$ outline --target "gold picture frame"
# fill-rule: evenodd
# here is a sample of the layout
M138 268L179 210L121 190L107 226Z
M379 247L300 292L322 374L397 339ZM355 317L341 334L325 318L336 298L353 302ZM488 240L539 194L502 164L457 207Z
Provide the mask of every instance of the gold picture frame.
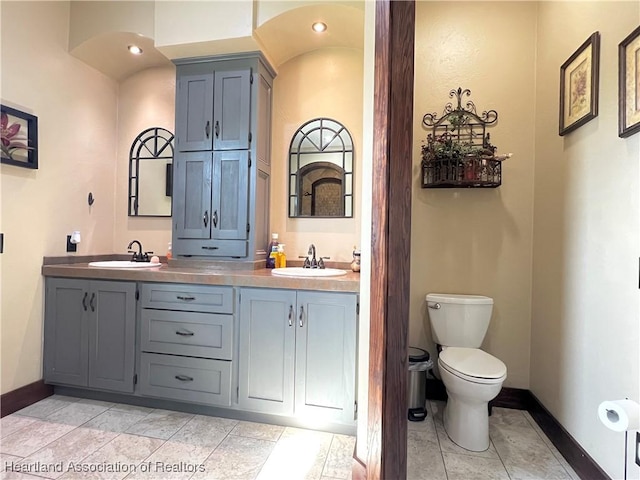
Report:
M560 84L560 104L559 135L563 136L598 116L599 68L600 46L600 32L594 32L569 58L561 67Z
M619 44L619 137L624 138L632 135L640 131L640 25Z

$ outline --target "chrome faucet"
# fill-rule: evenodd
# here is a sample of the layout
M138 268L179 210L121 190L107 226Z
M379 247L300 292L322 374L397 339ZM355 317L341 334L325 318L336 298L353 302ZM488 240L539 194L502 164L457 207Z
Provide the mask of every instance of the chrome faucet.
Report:
M316 256L316 248L314 244L311 244L309 247L307 256L299 256L299 258L303 258L304 260L303 264L303 268L323 269L325 268L324 259L330 259L330 257L324 257L320 256L318 259Z
M314 244L309 245L308 255L313 257L309 260L310 266L309 268L318 268L318 263L316 257L316 248Z
M131 262L150 262L149 255L154 252L143 252L143 248L141 243L137 240L132 240L127 247L128 253L132 254ZM130 250L134 244L137 244L139 251L137 252Z

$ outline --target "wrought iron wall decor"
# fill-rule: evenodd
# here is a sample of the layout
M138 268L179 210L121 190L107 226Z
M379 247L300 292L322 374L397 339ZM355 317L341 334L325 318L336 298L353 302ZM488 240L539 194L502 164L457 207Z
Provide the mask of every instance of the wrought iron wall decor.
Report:
M129 191L128 216L171 216L172 198L172 168L174 153L174 134L162 127L151 127L140 133L133 142L130 150L129 173Z
M317 118L307 122L298 129L292 138L289 150L289 217L353 217L353 177L354 147L352 137L344 125L330 118Z
M468 97L472 92L468 89L457 88L449 91L449 97L457 100L456 106L451 102L446 104L441 118L435 113L426 113L423 118L423 126L432 130L427 137L427 141L422 147L422 188L479 187L495 188L501 185L502 175L502 161L512 155L496 155L496 147L490 144L490 135L486 132L486 128L496 123L499 115L495 110L484 111L478 116L475 104L469 99L463 107L463 97Z

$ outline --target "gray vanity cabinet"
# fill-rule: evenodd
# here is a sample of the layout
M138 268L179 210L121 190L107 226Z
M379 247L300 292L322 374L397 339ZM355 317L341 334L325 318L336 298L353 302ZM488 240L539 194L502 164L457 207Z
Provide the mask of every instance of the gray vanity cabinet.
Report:
M271 115L271 90L275 73L259 53L232 55L175 60L177 67L176 94L176 152L174 160L173 205L173 228L172 248L174 257L199 256L238 259L250 261L265 258L269 231L268 211L269 201Z
M194 241L181 244L181 252L186 255L247 256L248 221L248 181L249 163L248 150L234 150L232 151L200 152L190 152L182 154L175 159L174 194L174 211L175 235L177 239Z
M239 402L240 408L270 413L291 415L347 424L355 424L355 403L357 294L246 288L241 290L240 313Z
M46 278L44 341L44 378L47 383L80 386L131 393L134 389L135 322L136 285L131 282L107 281L94 281L78 279Z
M244 288L240 293L240 345L238 399L239 406L244 409L277 414L292 414L294 403L294 382L296 327L295 319L296 299L296 290L260 289Z
M143 283L141 293L140 382L139 390L142 395L212 405L230 407L231 401L233 358L233 288L225 286L204 286L196 285Z

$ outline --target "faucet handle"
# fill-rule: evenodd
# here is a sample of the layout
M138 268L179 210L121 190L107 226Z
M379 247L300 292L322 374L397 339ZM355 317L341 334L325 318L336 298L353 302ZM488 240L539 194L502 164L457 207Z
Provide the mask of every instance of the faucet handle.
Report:
M298 256L298 258L303 259L304 259L303 268L311 268L311 263L308 257L309 256Z
M325 267L324 260L327 259L327 260L331 258L327 256L321 256L318 261L318 268L320 269L324 269Z
M138 253L134 251L130 250L128 250L128 253L132 254L131 262L137 262L138 260Z

